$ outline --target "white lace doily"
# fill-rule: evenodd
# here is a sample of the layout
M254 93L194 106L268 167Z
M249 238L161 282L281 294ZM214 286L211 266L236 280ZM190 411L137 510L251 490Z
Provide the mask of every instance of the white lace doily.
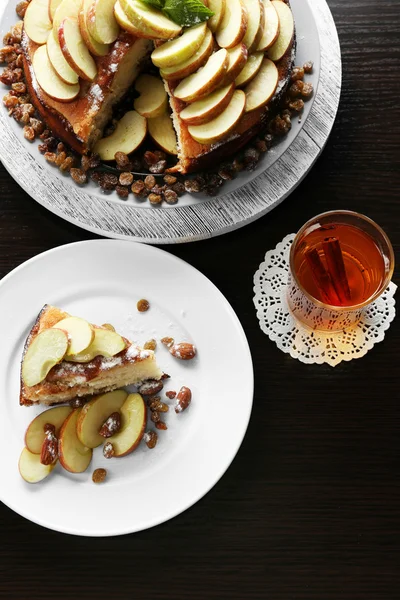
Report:
M289 250L296 234L289 234L274 249L266 253L265 259L254 276L254 302L262 331L277 344L278 348L305 363L327 363L332 366L337 366L342 360L347 361L364 356L376 343L381 342L395 315L395 303L394 296L397 286L391 282L379 299L363 311L359 322L347 330L324 332L314 331L301 325L292 315L289 309L286 298L289 267Z

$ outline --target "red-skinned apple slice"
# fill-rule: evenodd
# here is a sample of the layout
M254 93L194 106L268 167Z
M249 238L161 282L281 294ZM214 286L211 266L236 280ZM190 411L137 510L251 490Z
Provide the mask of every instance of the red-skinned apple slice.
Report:
M147 409L142 397L140 394L130 394L124 403L121 409L121 428L119 432L106 440L112 444L114 451L114 457L120 457L125 456L135 450L142 438L145 430L147 417Z
M54 70L48 57L46 46L40 46L34 54L32 63L37 82L44 92L54 99L66 103L75 100L80 91L80 84L68 85L60 78L55 70Z
M235 47L228 50L229 60L227 71L224 80L224 85L227 85L233 82L242 70L246 64L248 56L248 52L247 48L244 43L240 43Z
M46 46L49 59L53 67L61 79L68 85L76 85L79 80L79 76L70 66L66 60L61 50L58 40L53 35L49 35Z
M152 53L151 57L153 64L160 68L172 67L190 58L200 47L206 34L207 28L206 23L201 23L193 27L188 28L182 35L157 47Z
M99 155L102 160L109 161L114 160L116 152L122 152L129 154L136 150L143 141L146 136L147 130L147 120L135 111L129 111L119 122L114 132L109 136L100 140L95 144L94 151Z
M220 25L224 15L227 0L209 0L208 5L209 9L215 13L208 21L208 25L209 29L213 32L217 31Z
M177 155L177 143L175 131L173 127L172 120L169 114L165 111L163 115L148 120L148 130L151 137L156 144L163 150L169 154L173 155Z
M25 434L25 445L31 453L40 455L42 447L45 437L44 426L48 423L55 427L55 435L58 437L61 428L65 420L73 410L68 406L57 406L41 413L35 417L28 427Z
M80 473L85 471L91 462L93 451L82 444L79 439L76 431L78 418L82 409L76 409L68 416L60 430L59 439L59 461L63 468L72 473Z
M273 4L270 0L262 0L264 7L265 21L264 28L262 36L259 41L257 47L257 51L265 51L274 44L278 37L280 28L279 21L279 17L277 12Z
M53 22L54 16L57 9L60 4L61 4L62 0L49 0L48 10L49 16L50 21Z
M59 41L62 52L66 60L72 69L83 79L89 81L93 81L97 74L97 67L95 62L83 40L80 30L78 20L70 18L66 18L61 24L58 31L59 37Z
M61 24L66 18L78 19L82 0L62 0L57 9L54 15L53 22L53 33L57 40L58 38L58 31Z
M221 48L232 48L242 41L246 33L248 21L248 13L246 8L241 0L230 0L226 4L223 18L216 33L216 41Z
M256 52L258 53L251 54L242 70L237 77L235 81L236 87L242 87L246 85L255 77L261 66L264 56L264 52Z
M93 0L88 10L87 17L87 22L91 36L100 44L111 44L117 39L120 32L120 27L114 16L114 10L115 0Z
M223 80L227 70L229 62L229 56L226 49L220 49L210 57L204 67L197 72L189 76L180 82L174 91L174 95L181 100L188 102L192 102L200 99L206 96L219 86Z
M79 14L79 25L81 34L88 49L92 55L99 57L106 56L109 52L110 48L110 44L102 44L98 42L93 37L90 33L87 21L88 10L92 4L92 0L83 0Z
M195 54L192 55L189 59L178 64L172 67L160 70L161 76L168 81L172 80L183 79L195 72L201 67L202 67L211 55L214 48L214 40L211 32L208 28L202 44Z
M136 98L134 102L134 107L137 112L144 117L153 119L162 115L166 112L167 106L167 95L163 83L159 78L146 74L141 74L135 83L135 88L140 94L139 98Z
M112 413L120 411L129 394L123 390L117 390L112 392L107 393L97 396L85 404L78 417L77 424L77 435L82 444L89 448L95 448L104 442L104 437L100 436L99 432L103 424Z
M279 1L273 0L272 3L279 17L280 29L278 38L273 45L268 48L268 57L275 62L279 61L284 55L288 49L292 41L294 33L294 22L292 13L289 7L285 3L280 0Z
M32 0L26 10L24 20L24 29L29 38L34 42L38 44L45 44L52 28L52 24L49 15L49 0Z
M277 87L279 79L279 74L277 68L273 62L267 58L264 59L256 76L245 88L246 100L246 112L249 112L267 104L273 96Z
M48 465L43 465L40 461L40 454L33 454L26 448L24 448L21 453L19 461L19 472L24 480L29 483L38 483L48 476L52 471L54 469L55 463Z
M168 40L177 37L181 31L181 27L163 14L160 10L154 8L148 4L143 3L138 0L119 0L122 9L126 16L131 22L138 32L143 32L142 37L157 39L163 39Z
M236 90L233 95L227 107L219 116L205 124L201 125L188 126L188 130L191 136L197 141L202 144L212 144L217 142L228 135L236 126L242 115L245 107L246 97L242 90Z
M246 46L249 51L252 47L255 41L256 37L259 32L261 19L263 15L262 11L262 7L261 0L242 0L247 10L248 14L248 20L246 32L244 37L242 41Z
M235 89L235 85L232 83L229 85L219 88L203 99L189 105L182 110L179 116L187 125L198 125L209 122L223 112L228 105L231 99Z

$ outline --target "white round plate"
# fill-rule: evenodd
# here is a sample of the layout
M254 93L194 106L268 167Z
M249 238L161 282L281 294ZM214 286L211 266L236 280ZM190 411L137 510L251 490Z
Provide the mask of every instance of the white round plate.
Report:
M224 185L220 196L213 198L202 195L183 195L176 206L152 207L149 203L136 200L132 193L128 201L121 201L115 193L105 195L93 182L81 189L69 178L47 163L35 146L24 140L20 127L8 114L1 102L0 112L0 159L13 177L37 202L64 219L87 230L109 237L152 243L179 243L209 238L238 228L264 215L286 198L305 176L321 152L331 131L338 107L341 84L341 63L339 42L333 18L325 0L290 0L296 23L297 43L296 65L310 60L314 61L314 73L306 79L313 84L315 92L311 101L307 102L301 120L293 119L291 131L270 151L263 155L255 172L241 172L236 179ZM16 20L14 0L8 0L0 17L0 31L2 36Z
M148 528L168 520L190 507L211 489L222 476L237 453L246 431L251 411L253 394L253 373L251 356L245 334L231 306L214 285L198 271L183 261L155 247L121 241L97 240L63 246L37 256L11 272L0 284L0 328L2 335L0 354L0 418L2 425L1 480L0 499L13 510L30 520L46 527L71 534L91 536L106 536L130 533ZM194 341L199 353L194 360L185 362L172 357L161 343L156 350L157 360L161 368L172 376L165 384L164 390L178 390L183 384L191 388L194 400L187 410L177 416L172 407L166 415L167 431L159 431L159 442L153 450L149 450L143 441L131 455L118 459L104 459L100 447L94 451L93 460L87 471L81 474L70 474L58 465L46 480L32 485L22 479L18 470L18 459L23 446L26 427L42 409L19 406L19 368L24 341L40 309L47 302L96 323L112 323L121 334L142 344L150 338L173 337L178 341ZM94 468L105 467L109 473L104 484L95 485L91 479ZM148 299L152 307L145 313L139 313L135 305L140 298Z

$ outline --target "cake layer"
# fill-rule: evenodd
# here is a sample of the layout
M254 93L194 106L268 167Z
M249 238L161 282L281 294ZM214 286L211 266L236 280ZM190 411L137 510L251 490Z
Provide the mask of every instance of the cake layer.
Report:
M112 115L112 107L120 100L130 87L140 71L142 62L149 54L153 46L151 41L137 38L125 32L121 33L119 37L113 45L109 54L103 57L95 58L98 71L96 79L92 82L81 81L81 90L78 98L71 103L64 103L53 99L46 94L37 83L32 64L32 58L39 45L31 41L24 31L22 41L24 53L24 68L28 89L34 105L41 117L52 131L55 136L59 138L80 154L86 154L102 135L104 128Z

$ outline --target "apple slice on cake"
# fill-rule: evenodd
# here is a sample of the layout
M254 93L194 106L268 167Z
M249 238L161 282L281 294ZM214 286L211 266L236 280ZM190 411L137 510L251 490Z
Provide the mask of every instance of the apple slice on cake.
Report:
M294 32L294 21L292 13L289 7L285 3L280 0L273 0L272 4L279 17L279 25L280 23L279 35L274 44L269 47L268 52L268 57L275 62L279 61L285 54L292 43Z
M279 17L273 3L269 0L262 0L264 5L265 22L264 27L263 33L258 43L257 47L257 51L265 51L271 46L275 43L279 34Z
M261 67L264 56L264 52L257 52L250 55L245 65L242 70L237 77L235 81L236 87L242 87L250 82L256 75Z
M173 66L160 69L160 74L166 81L183 79L195 72L201 67L202 67L211 55L214 48L214 40L211 31L207 29L202 43L198 50L187 59Z
M202 144L212 144L227 136L235 127L243 114L245 108L246 98L245 93L241 90L236 90L233 94L231 99L225 110L217 117L207 123L200 125L193 125L188 127L189 134L197 141Z
M179 99L185 102L192 102L202 98L210 93L221 84L225 76L229 62L229 56L226 49L222 49L211 55L203 68L181 81L174 91L174 96Z
M223 18L216 32L216 41L221 48L232 48L242 41L246 33L248 22L248 12L242 0L227 0Z
M200 47L205 37L207 29L206 23L201 23L193 27L188 28L183 35L161 45L156 48L152 53L151 57L152 61L157 67L162 68L172 67L190 58Z
M163 39L168 40L177 37L181 31L181 27L173 21L167 17L159 10L139 0L119 0L120 7L134 27L138 34L142 31L142 36L157 39Z
M88 19L88 12L93 0L83 0L82 3L78 18L79 22L80 31L86 45L91 54L98 57L102 57L108 54L110 49L110 45L108 44L99 43L91 34L89 30Z
M87 22L90 34L99 44L111 44L117 39L120 31L119 25L114 15L114 10L115 0L92 0L87 12Z
M62 80L68 85L76 85L79 80L79 76L71 67L66 60L59 43L58 39L56 39L54 35L50 35L47 40L47 44L46 45L48 57L54 69Z
M245 87L246 101L246 112L249 112L267 104L273 96L277 87L279 79L279 74L275 63L267 58L265 58L262 62L261 66L257 74L251 82Z
M179 116L187 125L200 125L208 122L215 118L225 110L229 103L235 90L235 86L232 84L219 88L203 99L189 105L182 110Z
M148 118L153 118L158 117L165 113L167 108L167 95L163 83L159 78L146 74L141 74L135 83L135 90L139 92L140 96L134 102L134 109L142 116Z
M40 45L45 44L52 28L52 24L49 13L49 0L32 0L28 7L27 7L24 19L24 28L29 38L34 42Z
M167 153L173 155L177 155L177 140L171 117L166 110L162 115L148 120L148 128L149 134L155 143L163 150Z

